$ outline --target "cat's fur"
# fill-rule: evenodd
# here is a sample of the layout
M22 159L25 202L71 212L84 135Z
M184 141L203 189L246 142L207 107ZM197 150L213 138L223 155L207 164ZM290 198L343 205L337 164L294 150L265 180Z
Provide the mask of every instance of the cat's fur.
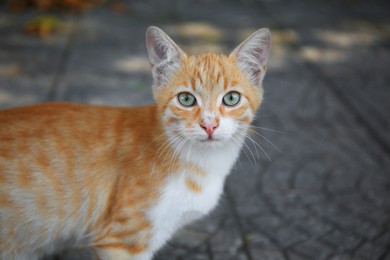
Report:
M152 67L154 80L153 92L157 105L129 108L62 103L50 103L0 111L0 243L1 259L37 259L45 255L58 252L68 247L93 247L100 259L151 259L154 253L166 243L178 228L206 214L215 207L221 194L225 179L238 156L250 123L262 100L262 81L266 71L266 63L270 48L271 37L268 29L258 30L234 50L230 56L207 54L196 56L188 56L164 33L156 27L150 27L147 32L147 46ZM222 103L223 95L233 90L241 93L241 100L236 106L228 107ZM192 107L185 107L179 103L177 96L182 92L191 92L198 102Z

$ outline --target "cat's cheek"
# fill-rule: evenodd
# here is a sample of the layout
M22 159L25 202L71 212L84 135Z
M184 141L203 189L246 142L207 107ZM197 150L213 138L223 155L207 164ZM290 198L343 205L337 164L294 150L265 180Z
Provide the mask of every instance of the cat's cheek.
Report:
M248 103L248 106L243 107L239 109L239 112L231 115L236 121L238 124L243 125L248 125L252 122L254 113L253 112L253 111L249 105Z
M220 121L219 127L216 130L213 135L215 139L220 140L227 140L231 138L238 130L238 125L236 121L234 119L230 118L224 118L222 117Z
M250 116L245 116L241 118L240 119L241 123L244 125L249 125L251 123L252 119Z

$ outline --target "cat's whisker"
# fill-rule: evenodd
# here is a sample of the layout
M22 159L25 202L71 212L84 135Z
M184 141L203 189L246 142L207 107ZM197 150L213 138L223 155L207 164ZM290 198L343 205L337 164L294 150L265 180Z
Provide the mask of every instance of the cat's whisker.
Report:
M169 142L173 139L175 139L176 135L172 136L174 137L168 137L167 140L165 140L163 144L161 144L157 151L155 155L155 160L153 161L155 161L153 166L152 171L154 171L156 165L159 160L159 159L162 154L167 148L169 146ZM163 151L160 150L163 149Z
M251 129L247 129L253 133L257 134L258 135L264 139L269 143L277 150L281 153L283 153L280 148L273 143L267 138L263 135Z
M243 144L244 145L245 145L249 151L252 156L253 160L254 160L254 164L257 165L257 161L252 151L248 145L246 143L244 139Z
M156 165L159 161L160 157L168 147L170 147L172 143L180 137L179 134L176 134L171 137L167 138L167 140L161 145L156 153L157 158L156 158L149 176L149 188L152 184L152 180L155 173L155 169ZM162 162L163 165L164 163L167 153L164 158ZM149 192L149 196L152 191L154 190L150 189ZM164 148L159 154L159 152L162 147L164 147Z
M246 146L249 151L252 155L253 158L255 162L255 165L257 165L257 163L256 159L255 159L251 149L250 148L246 143L245 141L245 137L247 137L247 135L245 135L245 131L244 130L240 130L240 129L239 127L237 133L242 136L244 137L243 144L244 145ZM258 160L260 157L256 146L254 146L257 156Z
M189 162L190 161L190 157L192 153L191 152L193 147L193 143L191 142L190 141L190 145L187 151L186 161Z
M244 129L244 131L250 131L252 133L256 134L261 137L265 140L277 150L278 152L283 153L280 148L273 143L267 138L263 135L252 129L251 128L251 127L248 128L241 126L240 125L239 129ZM250 137L249 133L247 137L250 138L249 135Z
M166 134L165 132L161 134L157 137L155 138L150 142L154 142L163 137L167 135Z
M180 151L185 143L190 139L184 137L184 139L175 150L171 160L169 170L170 168L170 172L173 172L173 167L176 160L180 153Z
M227 143L229 151L231 152L229 153L233 153L233 150L231 146L231 142L229 140ZM236 172L237 170L237 161L240 163L240 167L242 167L240 160L237 160L236 160L234 164L234 168Z
M175 135L168 139L168 140L165 145L163 150L159 153L159 156L156 161L157 163L161 155L163 155L165 151L169 148L173 148L174 147L173 144L178 141L181 137L179 133L176 133ZM165 153L165 155L163 159L162 160L162 164L164 164L165 160L169 153Z
M251 143L255 149L256 153L258 159L260 159L260 156L257 148L256 145L253 144L254 140L253 142L252 138L249 137L250 136L245 134L247 133L244 131L242 131L242 135L243 133L245 137L248 137L248 139L250 139Z
M167 171L171 173L173 172L172 168L173 170L173 164L175 161L176 154L177 152L180 148L180 147L184 141L180 141L179 145L178 146L173 149L175 149L171 158L168 165L169 165L168 168L169 170ZM165 161L165 158L164 159Z
M264 149L265 148L263 148L256 142L246 133L236 132L245 137L246 137L259 147L263 152L265 154L269 161L273 161L272 160Z
M149 146L160 139L164 137L167 137L167 135L164 130L163 133L154 138L150 143ZM175 127L177 128L170 128L173 130L179 130L179 127Z
M152 169L149 180L149 186L151 183L151 181L154 174L156 165L159 161L160 157L168 147L169 147L179 138L181 137L179 136L181 135L173 133L175 134L171 137L167 138L167 139L160 147L156 153L157 158L156 158L154 163ZM167 153L164 158L162 162L163 164L164 162L166 157L168 153ZM163 149L160 153L160 151L163 147Z
M161 145L156 153L156 156L158 153L158 157L156 159L156 163L159 159L159 158L169 146L169 145L173 143L179 138L180 138L180 134L178 133L173 132L173 136L168 137L166 141ZM163 150L160 153L160 151L162 148Z
M261 149L268 159L271 160L269 156L266 152L264 148L250 137L249 134L245 133L240 133L247 138L254 144Z
M167 134L164 132L158 136L151 141L151 143L156 142L157 140L162 138L163 137L167 137ZM170 130L174 130L173 131L177 130L181 130L181 127L175 126L177 127L170 127Z
M242 150L250 162L252 163L252 161L247 152L245 150L243 145L241 149ZM240 145L240 142L238 140L237 141L233 135L231 138L231 140L232 140L238 145Z
M276 130L268 128L257 126L250 125L249 129L250 128L255 128L268 131L277 133L282 134L286 134L286 132L278 130Z

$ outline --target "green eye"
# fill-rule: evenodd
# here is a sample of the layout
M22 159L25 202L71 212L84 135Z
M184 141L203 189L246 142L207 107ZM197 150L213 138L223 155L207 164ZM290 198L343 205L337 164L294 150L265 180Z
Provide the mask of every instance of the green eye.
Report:
M223 97L223 101L224 105L229 106L233 106L238 104L240 100L241 96L238 92L232 91L228 93Z
M191 94L187 92L183 92L178 95L178 100L183 106L187 106L188 107L192 106L196 104L196 98Z

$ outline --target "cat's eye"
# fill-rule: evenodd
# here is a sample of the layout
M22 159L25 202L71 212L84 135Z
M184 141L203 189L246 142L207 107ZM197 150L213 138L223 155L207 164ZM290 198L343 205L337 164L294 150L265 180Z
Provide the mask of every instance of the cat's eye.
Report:
M187 92L183 92L178 95L178 101L184 106L191 107L189 106L194 106L196 103L196 98L191 94Z
M223 97L223 104L227 106L233 106L238 104L240 100L241 96L238 92L232 91L228 93Z

